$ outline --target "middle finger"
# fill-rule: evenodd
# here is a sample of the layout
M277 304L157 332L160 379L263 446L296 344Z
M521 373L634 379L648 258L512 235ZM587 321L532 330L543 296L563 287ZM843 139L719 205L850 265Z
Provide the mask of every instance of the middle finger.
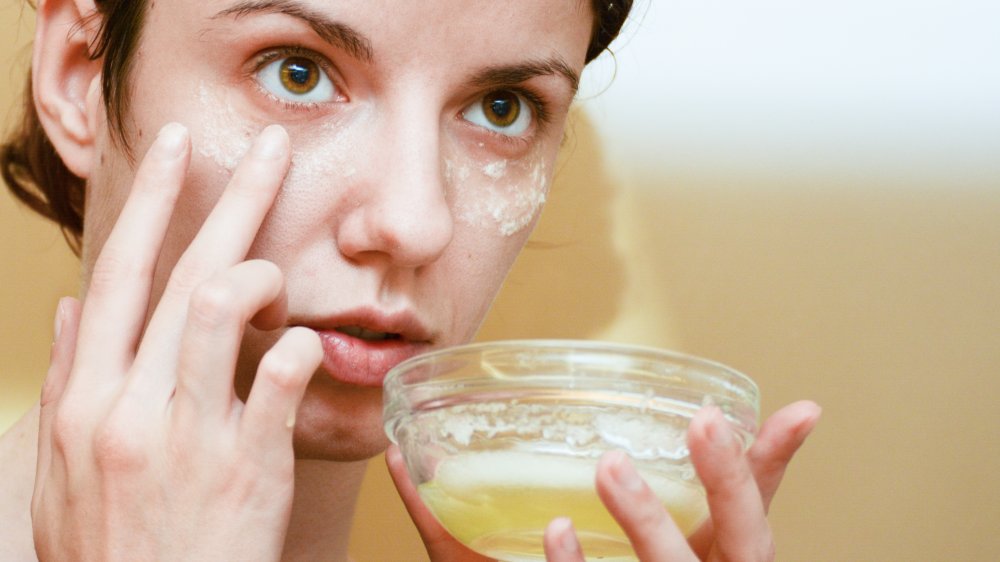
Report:
M728 560L773 560L773 543L761 494L741 445L718 407L707 407L699 411L692 422L688 434L688 442L692 460L705 489L714 528L714 550Z
M696 561L684 536L649 485L645 482L625 453L621 451L612 451L603 455L598 463L596 484L599 497L626 534L639 559L645 561Z
M236 264L244 259L287 173L290 157L288 135L282 127L273 125L266 128L258 137L248 154L241 162L224 192L194 239L179 260L172 273L151 320L137 357L141 370L154 369L164 374L155 381L147 381L161 390L171 390L176 379L178 345L186 321L191 291L215 273Z

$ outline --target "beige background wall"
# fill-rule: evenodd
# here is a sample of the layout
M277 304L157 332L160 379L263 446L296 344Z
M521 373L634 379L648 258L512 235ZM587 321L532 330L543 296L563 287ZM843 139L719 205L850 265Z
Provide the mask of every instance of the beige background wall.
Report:
M766 0L752 4L723 2L722 10L662 2L652 4L619 56L618 76L609 92L580 104L567 145L567 157L531 248L524 253L480 336L605 338L670 347L726 362L752 375L762 386L765 413L799 397L814 398L826 408L821 425L796 461L774 506L772 519L782 560L994 560L1000 553L1000 376L1000 76L994 66L1000 43L987 29L1000 15L983 0L952 3L844 2L833 8L801 8L798 3ZM0 429L8 426L35 399L44 372L56 297L75 292L76 265L58 233L4 196L0 200ZM366 483L353 546L359 560L423 560L418 544L377 460ZM14 107L22 76L27 25L18 24L19 1L0 0L0 107ZM584 98L601 88L609 71L597 69Z

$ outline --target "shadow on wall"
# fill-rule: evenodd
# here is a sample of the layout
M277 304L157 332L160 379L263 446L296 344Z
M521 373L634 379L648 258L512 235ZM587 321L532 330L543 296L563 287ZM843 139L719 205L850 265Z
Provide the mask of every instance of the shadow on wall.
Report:
M587 338L601 332L617 317L626 276L623 262L614 245L613 205L617 191L606 168L598 132L584 110L577 109L570 113L565 142L545 210L526 248L519 257L478 336L480 340L535 338Z

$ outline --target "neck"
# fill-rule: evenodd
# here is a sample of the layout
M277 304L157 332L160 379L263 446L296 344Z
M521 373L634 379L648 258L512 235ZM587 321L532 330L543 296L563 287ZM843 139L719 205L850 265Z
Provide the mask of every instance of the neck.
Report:
M35 555L30 516L30 506L35 477L39 408L36 403L19 421L0 437L0 520L0 560L35 560Z
M291 518L285 544L283 560L287 562L301 560L326 560L339 562L348 560L348 546L355 505L366 467L366 461L346 463L310 460L297 460L295 471L295 493Z

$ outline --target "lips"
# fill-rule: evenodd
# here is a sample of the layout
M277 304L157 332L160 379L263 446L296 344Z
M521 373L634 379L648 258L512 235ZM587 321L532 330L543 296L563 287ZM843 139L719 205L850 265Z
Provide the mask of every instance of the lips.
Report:
M335 330L349 336L367 341L384 341L392 339L402 339L401 334L373 331L360 326L344 326Z
M301 323L317 331L324 349L323 367L334 380L347 384L370 387L380 387L387 372L398 363L429 350L432 344L432 338L429 332L411 313L384 314L370 309Z

